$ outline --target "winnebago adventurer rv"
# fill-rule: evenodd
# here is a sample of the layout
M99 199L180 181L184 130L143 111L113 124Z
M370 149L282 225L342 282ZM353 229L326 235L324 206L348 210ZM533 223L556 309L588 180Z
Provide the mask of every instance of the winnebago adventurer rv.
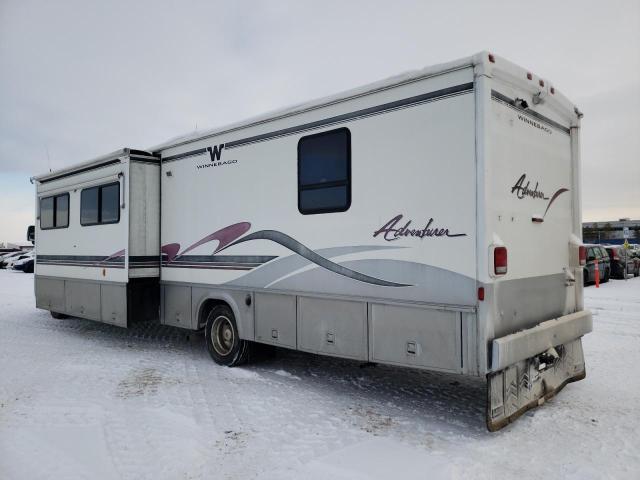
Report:
M145 151L125 149L75 167L37 177L36 305L57 315L67 314L125 326L141 319L158 318L161 323L193 330L205 329L208 350L216 363L231 366L245 362L252 342L351 359L484 377L488 383L487 426L495 431L585 374L581 337L592 330L591 313L583 309L582 265L579 127L581 113L550 82L485 51L465 59L421 70L219 129L178 139Z

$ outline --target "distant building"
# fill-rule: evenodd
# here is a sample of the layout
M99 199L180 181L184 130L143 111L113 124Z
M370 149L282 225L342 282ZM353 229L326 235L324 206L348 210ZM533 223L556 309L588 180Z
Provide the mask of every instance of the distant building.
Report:
M617 244L624 244L624 238L623 231L625 227L629 228L629 243L640 243L640 220L632 220L628 218L623 218L616 221L583 222L583 242L588 243Z

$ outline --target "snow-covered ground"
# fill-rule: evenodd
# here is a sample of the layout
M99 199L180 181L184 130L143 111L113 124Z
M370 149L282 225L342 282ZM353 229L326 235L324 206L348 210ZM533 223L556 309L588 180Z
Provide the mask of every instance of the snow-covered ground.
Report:
M139 326L130 331L78 319L56 320L34 307L32 275L1 270L0 275L0 479L200 479L283 478L287 479L450 478L639 478L640 463L640 277L586 288L587 305L594 312L594 332L584 339L587 379L567 386L556 398L493 435L484 426L485 390L481 380L379 366L362 369L358 363L284 351L246 367L232 369L216 366L205 351L203 337L160 326Z

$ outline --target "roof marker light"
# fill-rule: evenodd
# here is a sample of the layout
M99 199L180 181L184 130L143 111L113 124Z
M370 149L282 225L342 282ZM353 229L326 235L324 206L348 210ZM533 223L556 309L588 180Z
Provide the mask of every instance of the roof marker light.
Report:
M491 63L495 63L495 58L493 54L489 53L488 56L488 58Z
M550 92L551 94L555 94L555 89L552 85L550 88Z
M542 87L544 87L545 83L541 78L539 81L539 85Z
M526 75L528 80L532 80L532 74L529 72L528 71Z

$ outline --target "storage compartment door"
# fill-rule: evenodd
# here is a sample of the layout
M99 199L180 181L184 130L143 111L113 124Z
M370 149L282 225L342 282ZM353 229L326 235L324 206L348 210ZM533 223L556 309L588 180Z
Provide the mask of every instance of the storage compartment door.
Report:
M101 284L101 321L107 323L123 327L127 327L127 288L123 285L115 285Z
M366 302L360 302L302 297L298 297L298 349L309 352L355 359L366 360L368 355L367 348L367 339Z
M287 295L255 293L255 340L259 342L285 347L296 348L296 297L293 295Z
M59 313L65 313L65 293L64 280L43 278L38 278L36 275L35 283L36 307L47 310Z
M408 306L370 304L370 361L377 362L426 368L436 370L458 372L462 371L461 336L461 314L456 312Z
M90 283L78 281L65 280L65 293L67 310L65 311L70 315L93 320L100 320L101 301L100 292L100 284L96 283Z
M164 300L163 319L162 323L169 325L185 328L191 328L191 288L187 287L170 285L163 285L162 288Z

